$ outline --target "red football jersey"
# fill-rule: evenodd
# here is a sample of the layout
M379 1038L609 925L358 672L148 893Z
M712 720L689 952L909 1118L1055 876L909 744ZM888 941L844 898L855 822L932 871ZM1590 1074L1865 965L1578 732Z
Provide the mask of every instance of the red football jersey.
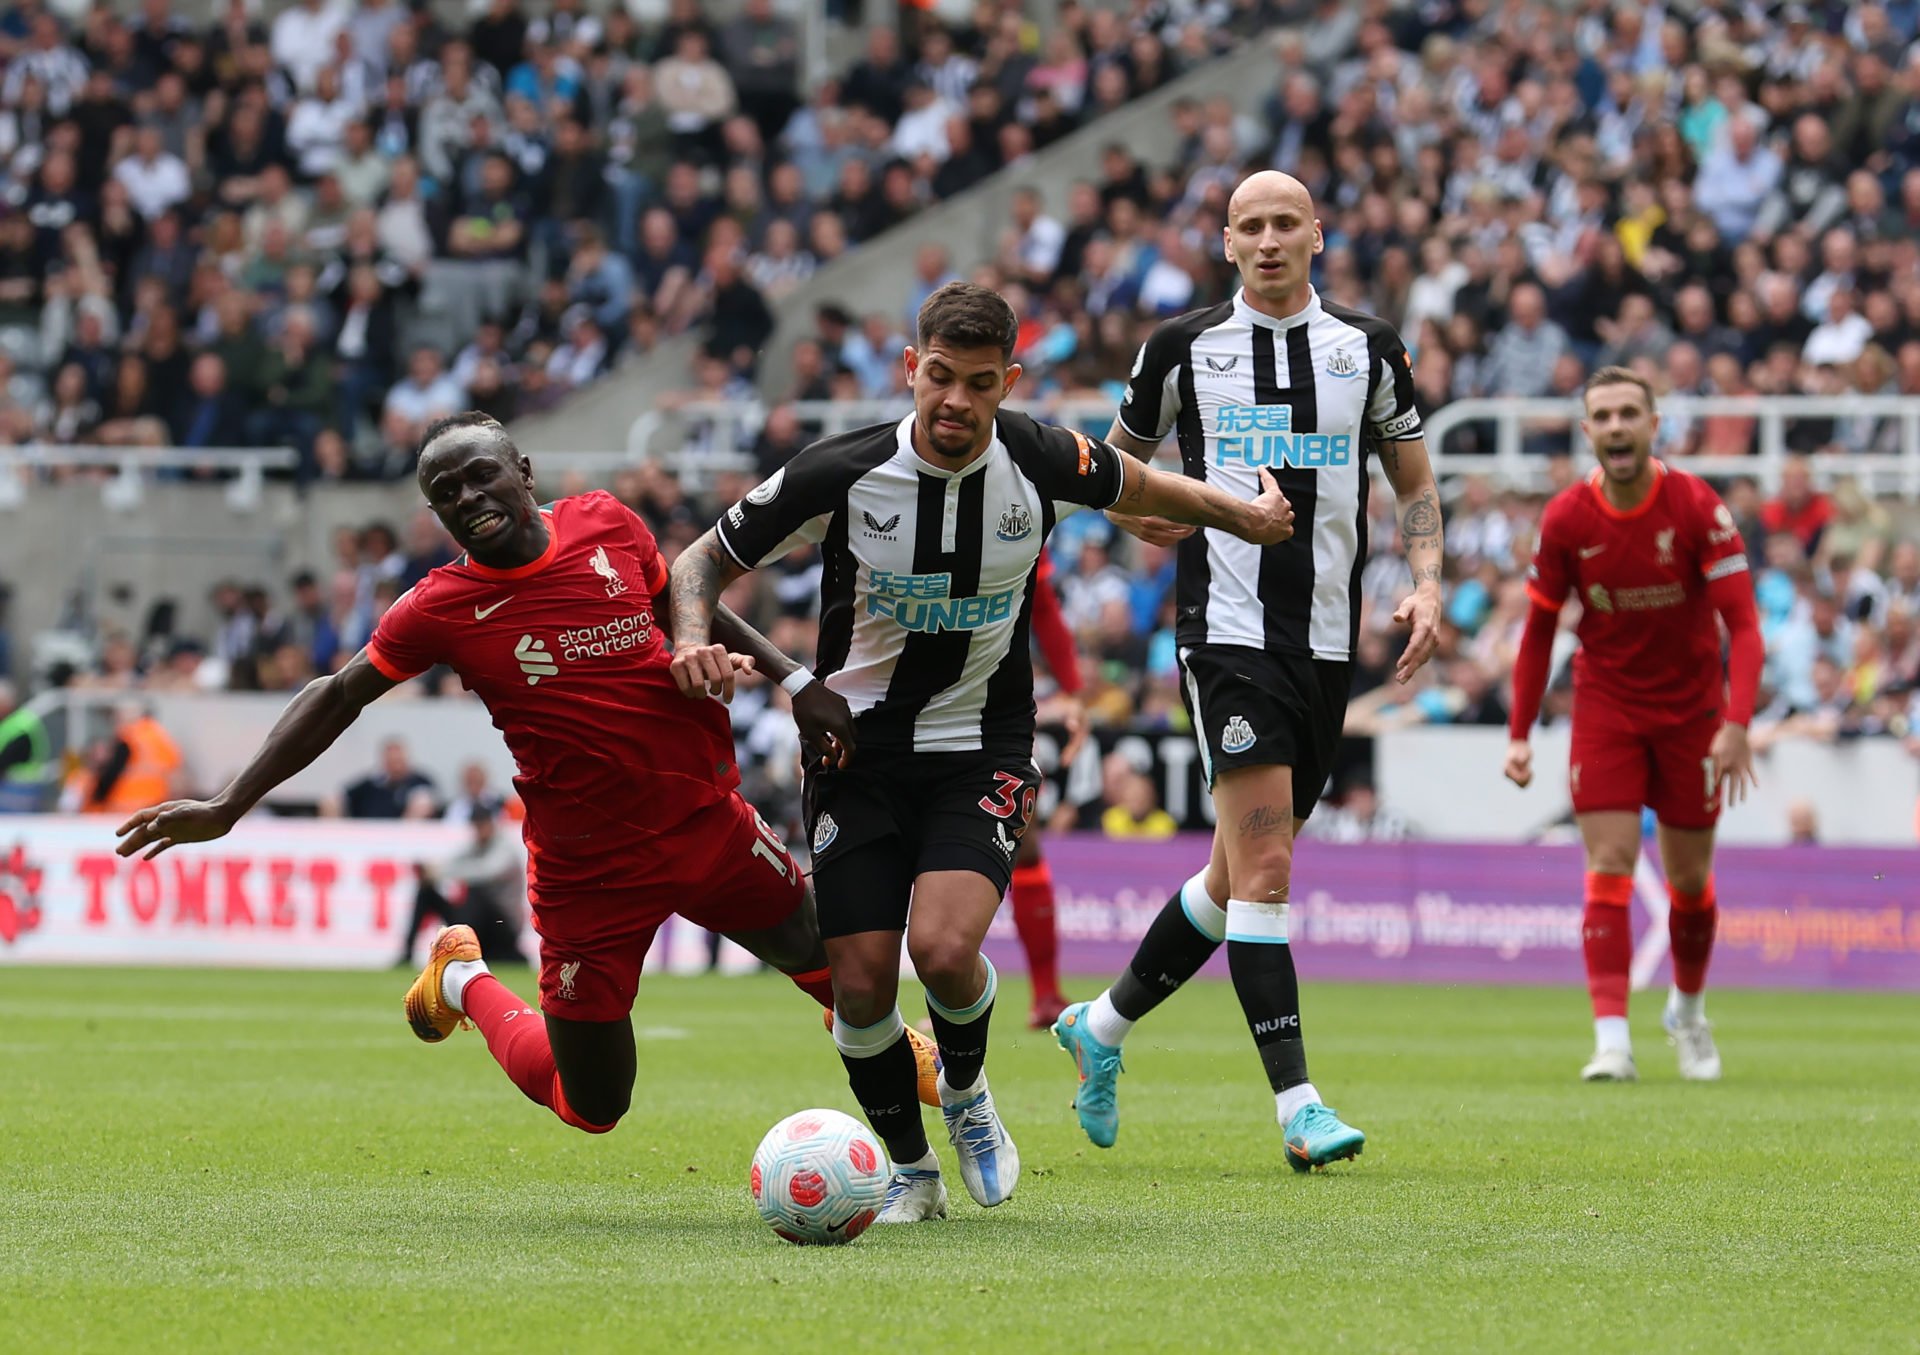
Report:
M661 875L670 854L660 840L691 815L725 798L739 781L728 714L720 702L683 698L669 675L670 655L655 617L652 599L666 588L668 572L652 533L640 519L608 493L598 491L558 501L546 510L550 543L540 559L514 570L494 570L466 557L435 569L382 616L366 649L371 662L391 679L402 680L443 662L484 702L519 766L514 783L526 807L525 836L543 902L566 890L637 885Z
M1706 482L1655 461L1655 486L1638 508L1624 512L1612 506L1602 492L1600 471L1552 499L1543 516L1527 591L1538 605L1557 611L1572 592L1584 606L1577 632L1581 645L1573 661L1577 712L1623 718L1635 725L1679 722L1721 710L1726 699L1719 622L1708 596L1708 582L1748 569L1741 536L1729 512Z

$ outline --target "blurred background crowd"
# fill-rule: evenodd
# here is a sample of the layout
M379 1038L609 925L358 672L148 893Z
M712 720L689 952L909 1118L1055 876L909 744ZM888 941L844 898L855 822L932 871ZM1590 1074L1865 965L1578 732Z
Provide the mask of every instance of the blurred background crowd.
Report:
M1019 312L1027 395L1117 403L1139 344L1157 320L1231 295L1219 244L1227 193L1249 168L1280 167L1309 185L1326 231L1315 283L1327 298L1383 316L1406 337L1423 414L1471 397L1566 396L1599 364L1625 363L1667 394L1920 395L1920 4L1570 3L1139 0L1113 7L1069 4L1044 32L1011 0L985 0L948 22L913 9L868 27L860 57L832 78L803 82L794 23L761 0L721 23L688 0L643 23L623 8L495 0L461 26L391 0L298 4L261 23L240 0L203 28L148 0L128 19L98 8L71 24L30 0L0 14L0 437L11 442L295 446L307 479L404 477L424 423L465 406L510 418L544 409L685 333L702 341L681 393L690 450L737 454L727 470L683 484L665 462L621 469L609 486L651 523L671 556L817 429L810 402L900 396L898 357L920 299L956 275L999 287ZM1738 473L1718 482L1748 542L1769 648L1758 738L1902 736L1920 753L1920 555L1899 506L1796 462L1773 493ZM215 630L188 634L157 608L143 634L97 628L50 679L136 692L170 686L291 690L350 655L391 600L447 554L426 514L339 535L327 566L289 578L237 580L214 597ZM1400 638L1387 623L1406 579L1384 486L1378 485L1350 734L1410 723L1502 723L1540 496L1470 474L1449 483L1447 623L1440 654L1410 689L1386 681ZM906 281L854 277L770 375L761 370L777 303L843 254L1253 37L1272 46L1272 90L1257 116L1218 96L1174 101L1179 154L1148 164L1117 138L1056 214L1032 191L970 258L927 242ZM1057 584L1089 678L1084 701L1098 725L1182 729L1170 626L1172 558L1081 514L1056 536ZM800 558L763 572L731 600L797 653L810 649L818 564ZM743 765L785 794L791 739L780 697L758 689L735 711ZM1840 412L1789 425L1792 452L1855 456L1894 449L1897 419ZM1740 457L1758 450L1754 418L1667 418L1658 451ZM1566 419L1530 423L1524 442L1561 486L1583 472ZM697 417L704 400L759 407L748 433ZM1448 434L1447 452L1487 451L1488 430L1468 423ZM1354 757L1334 792L1366 796L1365 756ZM458 682L430 673L417 687L459 700ZM1546 718L1565 714L1564 673Z

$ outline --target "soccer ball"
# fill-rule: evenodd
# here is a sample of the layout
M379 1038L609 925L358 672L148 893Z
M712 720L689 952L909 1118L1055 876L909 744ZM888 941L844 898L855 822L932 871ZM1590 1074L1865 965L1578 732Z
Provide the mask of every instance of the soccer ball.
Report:
M790 1116L771 1127L756 1151L749 1175L754 1206L779 1236L798 1245L838 1245L854 1240L871 1225L883 1203L890 1174L881 1147L866 1125L843 1113L829 1109L811 1109Z

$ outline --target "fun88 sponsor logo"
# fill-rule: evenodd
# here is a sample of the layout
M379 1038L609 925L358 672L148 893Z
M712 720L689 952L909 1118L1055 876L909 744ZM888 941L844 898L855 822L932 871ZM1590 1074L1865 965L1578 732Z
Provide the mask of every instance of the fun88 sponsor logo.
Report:
M1255 469L1285 467L1312 469L1350 465L1352 438L1347 434L1293 433L1290 405L1235 405L1219 408L1214 421L1213 458L1215 466L1237 466Z
M888 617L905 630L934 633L946 631L971 631L1012 618L1020 590L960 598L950 598L951 573L915 574L881 570L869 571L867 609L869 616Z

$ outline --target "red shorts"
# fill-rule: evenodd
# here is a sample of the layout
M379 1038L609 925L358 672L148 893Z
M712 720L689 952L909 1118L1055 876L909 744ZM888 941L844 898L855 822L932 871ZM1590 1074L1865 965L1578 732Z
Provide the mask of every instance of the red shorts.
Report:
M806 884L799 868L779 838L737 792L681 824L668 843L680 867L670 878L640 887L542 896L535 881L530 890L532 921L541 939L539 991L542 1012L573 1021L617 1021L629 1015L636 996L643 962L661 923L674 913L714 932L768 929L786 921L803 902Z
M1607 720L1581 719L1577 707L1571 728L1570 785L1575 813L1621 811L1638 813L1643 805L1652 808L1659 822L1673 828L1696 830L1715 827L1721 808L1720 787L1715 778L1709 749L1724 719L1718 711L1682 724L1634 730Z

